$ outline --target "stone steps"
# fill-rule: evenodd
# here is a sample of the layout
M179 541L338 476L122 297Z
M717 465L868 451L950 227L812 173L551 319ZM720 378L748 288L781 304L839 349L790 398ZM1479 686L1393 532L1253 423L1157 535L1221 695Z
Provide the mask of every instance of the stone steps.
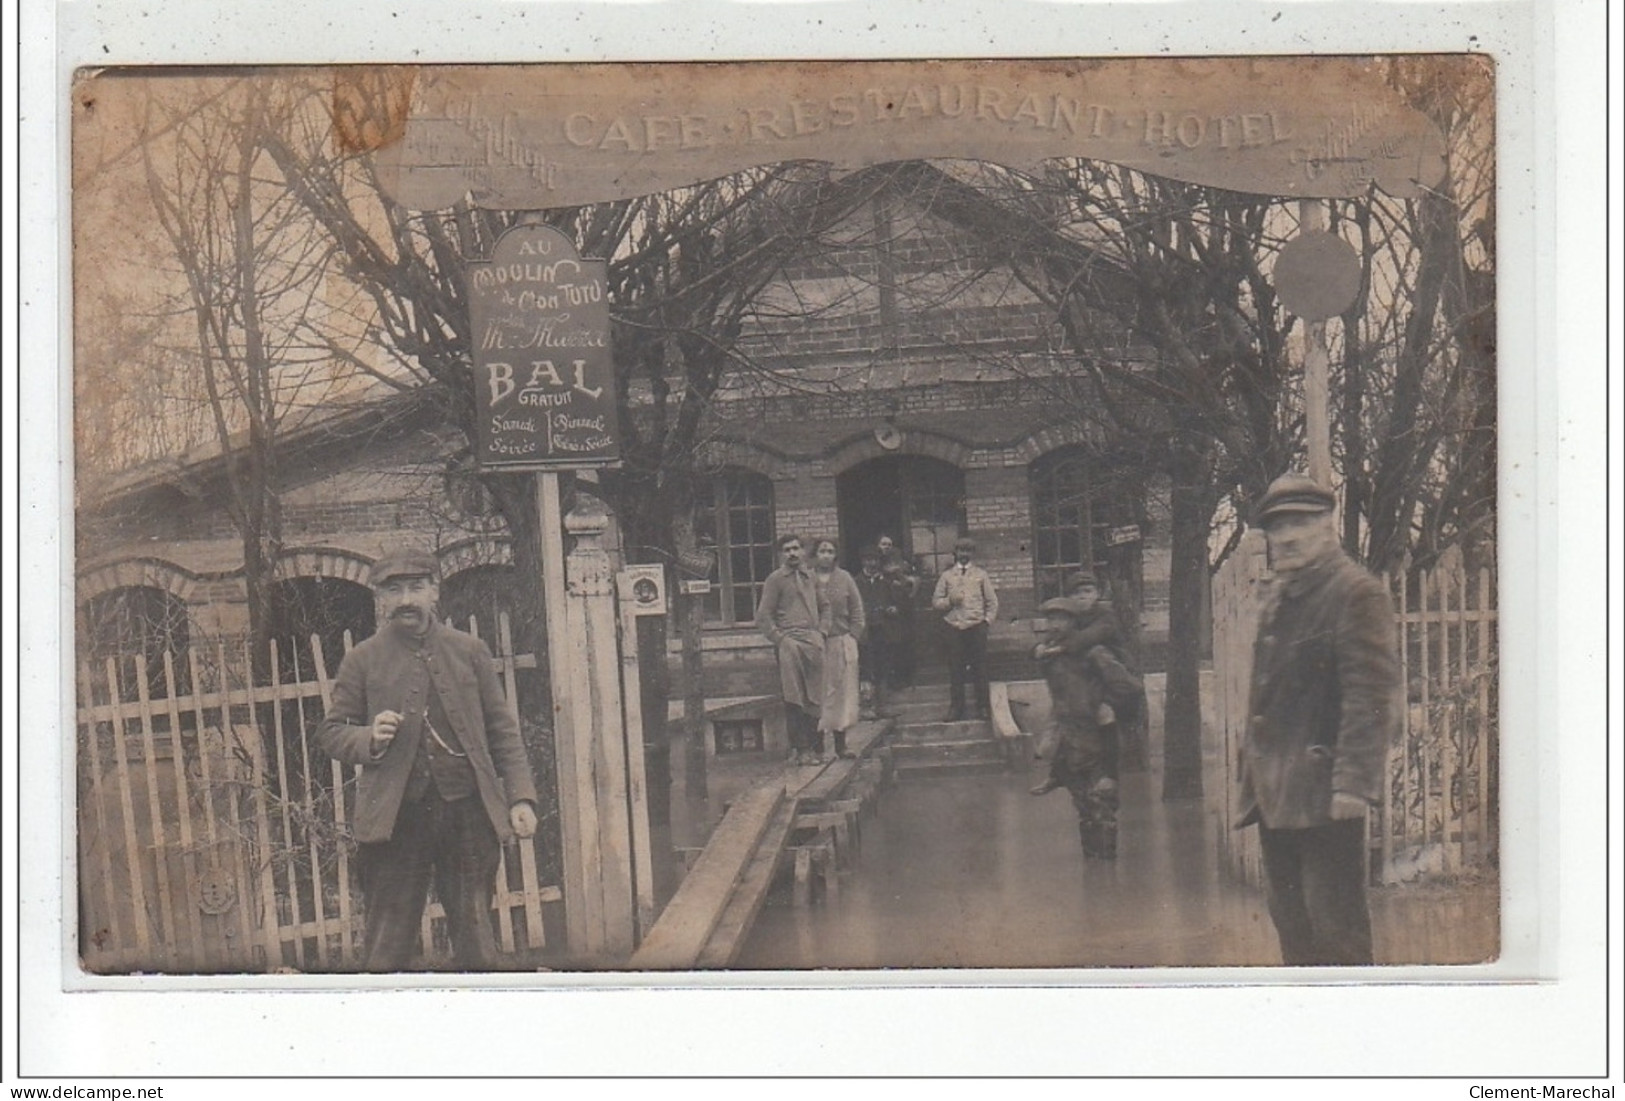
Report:
M959 773L998 771L1007 767L1007 749L989 721L976 719L948 722L949 698L947 685L928 684L915 686L886 700L886 712L894 722L887 741L896 776L918 778Z
M898 720L891 737L891 743L895 745L928 742L973 742L994 738L994 732L990 722L983 720L972 720L953 722L932 721L924 722L908 722Z
M927 741L894 743L891 748L895 773L900 779L930 775L1000 771L1007 767L1005 749L1000 741L991 737L972 740Z

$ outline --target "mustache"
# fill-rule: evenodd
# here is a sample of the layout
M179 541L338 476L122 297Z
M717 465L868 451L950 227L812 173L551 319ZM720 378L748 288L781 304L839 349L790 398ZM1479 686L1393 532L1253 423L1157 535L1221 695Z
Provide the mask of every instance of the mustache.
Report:
M399 618L406 614L415 614L420 615L427 614L427 605L420 603L404 603L395 607L389 614L389 619Z

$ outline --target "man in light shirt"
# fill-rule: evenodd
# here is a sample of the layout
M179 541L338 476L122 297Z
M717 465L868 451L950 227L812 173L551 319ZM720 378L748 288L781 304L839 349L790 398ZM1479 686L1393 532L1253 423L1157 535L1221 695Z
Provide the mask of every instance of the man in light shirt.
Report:
M961 721L967 717L964 698L966 679L974 685L975 717L986 720L990 717L989 686L986 663L989 624L996 619L998 608L997 592L986 571L973 563L975 544L970 538L960 538L955 545L955 563L940 575L933 594L933 608L942 613L949 630L948 652L951 706L947 721Z

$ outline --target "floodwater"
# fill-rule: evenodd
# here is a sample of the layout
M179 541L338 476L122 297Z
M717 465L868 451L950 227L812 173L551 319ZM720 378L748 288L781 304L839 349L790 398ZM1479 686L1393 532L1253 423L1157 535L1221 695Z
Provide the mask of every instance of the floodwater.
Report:
M775 896L763 910L736 966L751 969L846 968L1009 968L1240 965L1280 962L1260 893L1221 874L1214 814L1199 804L1162 804L1151 772L1125 775L1122 780L1118 859L1110 862L1084 858L1078 837L1076 813L1064 789L1039 798L1027 793L1041 773L1011 770L967 775L910 776L884 791L874 812L863 819L861 851L840 882L839 895L799 908Z
M1112 863L1083 857L1073 807L1064 790L1034 798L1027 789L1042 773L1014 770L965 775L910 775L883 792L876 807L862 819L861 848L839 879L839 894L796 907L785 890L772 894L734 967L754 970L910 968L1079 968L1279 965L1278 950L1260 890L1237 881L1220 865L1218 812L1197 803L1163 804L1155 771L1123 776L1118 859ZM1372 891L1374 934L1378 963L1479 962L1495 955L1497 916L1494 891L1404 887Z

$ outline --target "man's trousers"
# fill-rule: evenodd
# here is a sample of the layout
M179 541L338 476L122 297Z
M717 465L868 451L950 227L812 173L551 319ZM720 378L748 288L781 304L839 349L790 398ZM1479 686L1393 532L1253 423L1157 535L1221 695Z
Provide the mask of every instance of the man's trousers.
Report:
M816 753L822 751L823 736L820 730L817 715L809 713L797 704L785 702L786 729L790 751L794 753Z
M422 917L431 880L446 915L454 959L460 969L471 971L491 970L498 964L491 910L501 845L478 795L446 803L431 789L423 798L403 801L390 840L359 845L357 857L365 905L364 969L373 973L405 970L418 947Z
M1068 790L1078 815L1080 840L1086 856L1109 860L1116 858L1118 826L1118 753L1116 725L1099 726L1092 720L1081 720L1063 717L1055 721L1059 739L1052 758L1049 778Z
M964 713L965 683L970 680L974 694L974 706L979 717L986 718L990 712L990 692L987 669L987 649L989 626L984 622L965 628L949 628L948 656L950 680L950 694L952 713L962 717Z
M859 649L861 679L873 685L877 694L888 689L896 689L902 685L897 666L897 644L895 640L879 636L871 631L871 636L862 642Z
M1279 938L1284 964L1291 966L1338 965L1367 965L1373 962L1371 929L1366 894L1366 823L1363 817L1302 829L1273 829L1260 825L1260 836L1269 910Z

